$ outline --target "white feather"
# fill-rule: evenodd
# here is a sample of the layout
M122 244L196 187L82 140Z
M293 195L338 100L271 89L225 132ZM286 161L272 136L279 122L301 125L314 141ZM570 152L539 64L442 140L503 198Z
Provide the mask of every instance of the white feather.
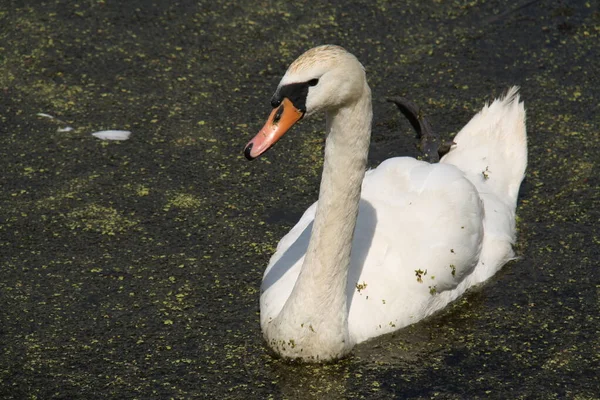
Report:
M43 113L38 113L35 115L42 117L52 119L56 119L55 117L49 114Z
M121 141L128 140L131 134L131 131L117 130L106 130L104 131L99 131L91 134L93 136L102 140L112 140Z

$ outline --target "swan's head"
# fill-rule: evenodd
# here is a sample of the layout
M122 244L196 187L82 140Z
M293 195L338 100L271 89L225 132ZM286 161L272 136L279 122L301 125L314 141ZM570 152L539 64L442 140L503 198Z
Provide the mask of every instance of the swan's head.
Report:
M259 156L265 152L272 146L298 121L304 117L321 111L332 112L342 107L350 105L358 100L365 93L366 81L364 68L354 56L341 47L332 45L325 45L310 49L294 61L289 67L279 84L271 100L273 109L265 125L259 132L245 147L245 156L251 160Z

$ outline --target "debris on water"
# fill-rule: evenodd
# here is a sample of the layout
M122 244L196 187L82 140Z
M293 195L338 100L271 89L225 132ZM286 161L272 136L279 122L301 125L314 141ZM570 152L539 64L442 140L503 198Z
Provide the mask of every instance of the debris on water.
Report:
M36 115L40 117L46 118L57 121L59 123L63 125L65 126L63 127L59 128L58 127L57 132L69 132L74 130L74 128L70 126L64 121L58 118L46 113L37 113Z
M119 141L128 140L131 134L131 131L117 130L106 130L104 131L99 131L91 134L93 136L102 140L115 140Z
M37 113L36 115L38 116L47 118L52 119L57 119L53 116L45 113Z

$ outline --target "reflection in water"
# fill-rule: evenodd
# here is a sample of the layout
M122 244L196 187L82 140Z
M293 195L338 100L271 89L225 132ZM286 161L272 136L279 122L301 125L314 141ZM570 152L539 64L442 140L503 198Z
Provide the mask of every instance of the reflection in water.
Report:
M278 375L280 379L278 383L281 391L281 396L286 399L341 399L346 398L347 386L350 378L344 360L334 364L315 365L311 364L302 364L294 362L281 361L273 365L273 373Z

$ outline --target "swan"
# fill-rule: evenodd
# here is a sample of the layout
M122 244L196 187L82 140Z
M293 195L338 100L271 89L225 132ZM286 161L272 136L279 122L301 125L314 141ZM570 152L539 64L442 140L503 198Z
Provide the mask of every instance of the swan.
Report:
M271 100L272 110L265 125L243 150L247 159L255 159L267 150L300 119L323 111L326 116L326 138L322 176L318 201L308 208L297 224L281 240L264 273L260 298L260 324L267 345L281 357L319 363L346 356L356 344L414 323L443 308L471 287L492 277L514 254L516 200L527 162L527 151L524 104L520 102L517 87L510 88L505 96L484 107L455 137L450 151L435 165L407 157L390 158L376 168L366 171L372 120L371 94L363 67L356 57L339 46L325 45L308 50L292 63L281 80Z

